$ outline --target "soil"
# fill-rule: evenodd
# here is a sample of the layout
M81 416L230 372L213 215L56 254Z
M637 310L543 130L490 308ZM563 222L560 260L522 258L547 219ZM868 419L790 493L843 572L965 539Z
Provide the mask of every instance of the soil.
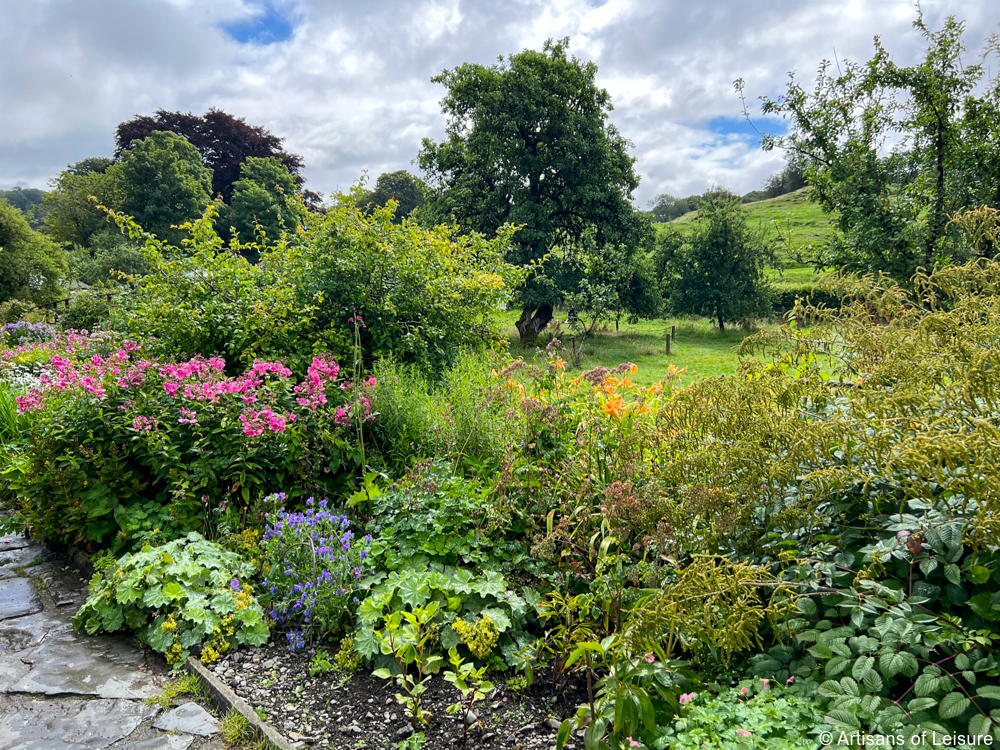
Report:
M295 746L304 748L309 746L366 750L393 750L414 732L396 698L396 682L373 677L366 671L309 676L312 651L292 655L283 644L269 644L261 648L245 650L223 657L212 670ZM563 718L574 715L578 706L587 700L584 686L572 683L554 694L544 674L529 689L517 691L506 685L512 674L490 674L495 690L474 706L475 720L463 745L462 719L445 711L460 697L457 690L438 675L433 677L423 702L431 716L426 726L416 728L425 735L421 750L452 750L465 747L493 750L548 750L555 747L556 733ZM582 748L582 729L567 742L567 749Z

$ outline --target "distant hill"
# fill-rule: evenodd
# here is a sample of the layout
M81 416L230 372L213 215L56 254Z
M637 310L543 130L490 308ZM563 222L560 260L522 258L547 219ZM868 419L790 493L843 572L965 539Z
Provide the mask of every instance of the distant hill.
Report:
M794 250L824 240L832 226L830 215L823 212L817 204L810 202L809 195L811 188L807 187L770 199L743 204L750 216L751 223L758 223L776 234L779 233L774 221L780 222L783 239L789 243ZM697 217L697 210L686 214L670 222L654 225L659 229L674 227L683 232L686 227L692 226Z

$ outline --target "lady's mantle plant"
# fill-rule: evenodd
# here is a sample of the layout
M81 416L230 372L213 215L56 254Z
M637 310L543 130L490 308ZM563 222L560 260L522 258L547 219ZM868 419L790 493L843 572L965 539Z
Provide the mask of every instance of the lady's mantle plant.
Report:
M357 597L355 593L365 572L371 537L356 538L346 517L327 511L327 501L308 498L304 512L289 512L282 509L275 515L262 540L268 571L264 584L270 604L269 614L276 624L288 630L287 635L292 651L304 645L307 634L323 636L335 633L349 623ZM277 503L285 500L284 492L270 498Z
M202 661L210 663L235 645L262 645L270 637L264 613L247 582L255 569L236 555L192 532L185 537L157 547L145 546L137 553L125 555L96 574L90 584L88 600L73 618L74 627L92 634L102 631L113 632L128 628L153 649L165 655L170 664L183 663L192 647L202 645Z

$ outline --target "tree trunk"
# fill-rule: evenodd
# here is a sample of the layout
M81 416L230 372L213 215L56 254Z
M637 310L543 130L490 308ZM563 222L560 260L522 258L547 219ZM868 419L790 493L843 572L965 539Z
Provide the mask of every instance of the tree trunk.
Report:
M717 317L720 332L724 332L725 331L724 320L722 314Z
M549 305L542 305L536 309L532 307L523 307L521 316L515 324L518 331L521 344L525 346L532 346L536 341L539 333L546 327L553 317L553 307Z

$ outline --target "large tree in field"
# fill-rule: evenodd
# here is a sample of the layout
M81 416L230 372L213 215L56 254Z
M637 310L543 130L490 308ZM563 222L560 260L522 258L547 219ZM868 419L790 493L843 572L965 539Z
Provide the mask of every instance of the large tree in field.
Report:
M608 92L595 84L597 66L567 55L567 41L549 42L539 51L526 50L490 66L467 63L432 79L448 88L442 106L447 118L447 138L439 144L425 138L418 162L437 193L429 212L441 220L454 219L462 228L491 234L505 223L519 225L510 262L522 266L533 266L534 272L521 294L522 313L517 323L522 341L531 341L551 320L554 306L566 292L546 273L562 248L579 247L586 232L593 231L592 245L599 248L638 244L644 231L629 200L638 184L627 142L607 120L612 105Z
M171 132L156 131L147 138L135 142L121 154L121 160L106 171L118 192L120 209L133 217L144 229L173 244L180 244L180 232L172 227L198 218L210 201L212 171L205 167L197 150L183 138Z
M963 208L1000 205L1000 76L989 76L986 54L997 53L995 42L988 46L983 60L973 65L963 61L963 24L950 16L939 31L930 30L919 15L915 25L928 42L924 59L911 66L899 66L876 37L874 57L865 64L822 62L815 85L807 90L792 76L785 95L778 99L763 98L763 112L788 117L792 131L785 137L764 137L764 148L786 148L803 165L815 200L837 216L835 238L815 259L819 264L841 266L862 272L885 271L904 281L919 267L929 268L936 263L965 260L969 253L949 218Z
M147 138L155 131L169 131L186 138L200 153L205 165L213 171L212 195L221 194L226 202L231 200L234 183L241 178L240 166L250 157L266 158L271 157L278 159L292 175L298 175L303 165L301 157L287 152L282 147L283 140L262 127L248 124L244 119L233 116L221 110L212 108L202 116L159 109L153 116L139 116L119 124L116 131L116 158L120 156L134 141Z
M660 254L664 256L661 266L668 277L664 283L670 309L675 313L700 315L714 319L723 332L727 321L764 316L771 312L770 297L765 274L766 263L774 260L773 248L763 232L750 226L739 199L722 193L707 193L699 207L696 228L685 240L671 233L661 239Z

